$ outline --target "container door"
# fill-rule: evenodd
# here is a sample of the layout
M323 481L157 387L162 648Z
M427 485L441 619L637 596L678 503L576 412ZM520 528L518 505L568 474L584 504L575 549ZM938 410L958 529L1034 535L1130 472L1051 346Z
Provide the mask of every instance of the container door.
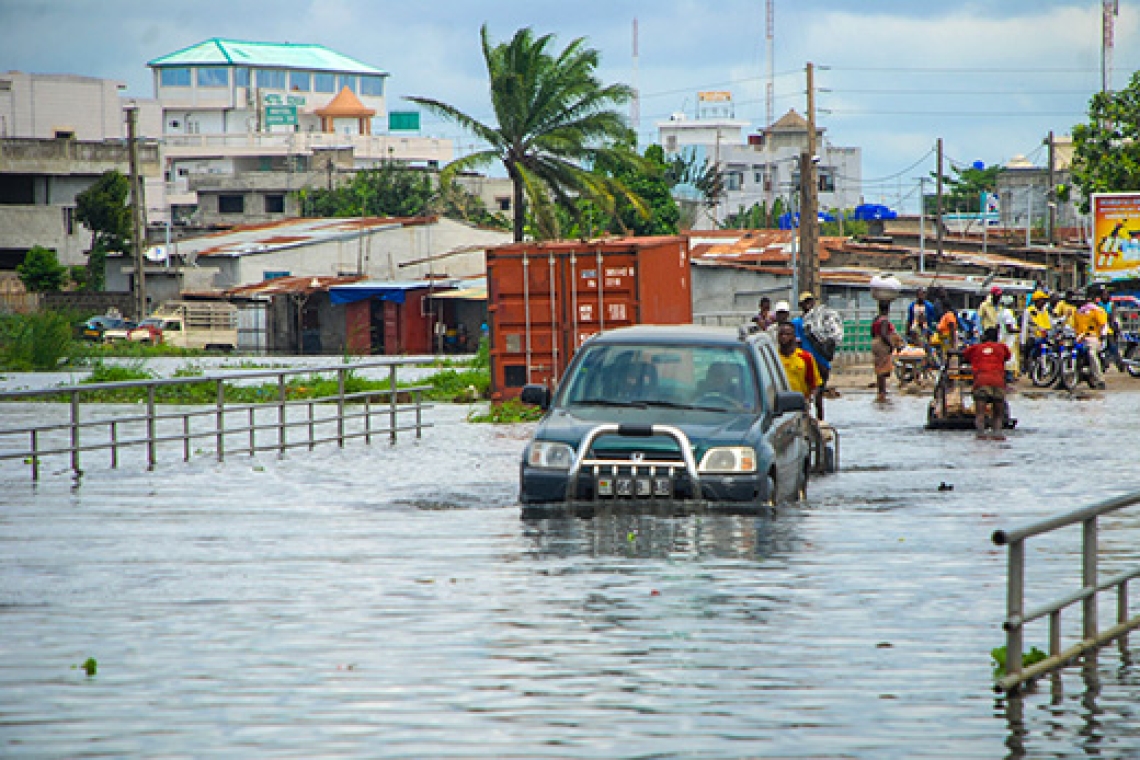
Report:
M489 286L494 288L497 296L493 305L488 307L492 330L493 386L497 398L513 398L527 383L543 383L553 387L563 364L558 337L560 292L560 256L548 252L538 251L533 253L503 253L493 257L489 255L487 264Z
M567 299L564 319L565 335L564 355L571 358L585 340L598 332L637 324L639 320L637 297L638 266L636 255L628 251L598 251L572 255L566 260Z

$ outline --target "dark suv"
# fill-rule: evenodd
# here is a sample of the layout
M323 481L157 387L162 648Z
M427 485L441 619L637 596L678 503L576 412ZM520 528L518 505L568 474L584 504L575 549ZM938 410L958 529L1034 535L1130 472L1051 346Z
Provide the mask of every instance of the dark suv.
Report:
M542 385L525 386L521 399L547 409L522 457L520 498L525 516L552 513L591 513L598 508L664 509L674 511L757 512L770 505L806 495L809 457L804 396L790 389L774 344L766 334L750 334L732 329L689 326L637 326L609 331L591 338L579 350L553 394Z

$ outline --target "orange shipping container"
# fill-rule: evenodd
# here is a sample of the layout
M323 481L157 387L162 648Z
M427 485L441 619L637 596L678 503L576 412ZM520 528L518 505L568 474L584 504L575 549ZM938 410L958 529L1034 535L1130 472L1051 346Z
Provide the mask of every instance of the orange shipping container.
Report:
M599 241L562 241L511 244L486 251L492 399L501 400L516 397L526 383L544 383L553 388L581 343L599 331L637 324L689 324L692 320L690 261L687 239L682 237L611 238Z

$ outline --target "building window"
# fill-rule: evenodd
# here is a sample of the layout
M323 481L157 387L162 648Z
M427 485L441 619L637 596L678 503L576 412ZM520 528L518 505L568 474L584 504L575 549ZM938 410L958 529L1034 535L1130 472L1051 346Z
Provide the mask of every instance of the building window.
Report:
M340 89L344 89L346 87L355 93L358 89L358 83L356 75L345 75L340 75Z
M265 270L263 273L263 280L272 280L291 276L291 272L288 270Z
M205 67L197 69L197 85L200 87L229 87L229 70L225 68L215 67Z
M76 135L73 130L60 130L58 129L54 131L54 139L74 139Z
M223 194L218 196L218 209L220 214L240 214L244 213L244 196L237 194Z
M834 175L830 172L823 172L821 171L818 178L819 190L821 192L835 192L835 180Z
M298 71L294 71L289 73L289 87L291 91L306 92L310 91L311 87L310 80L311 78L309 72Z
M384 96L383 85L383 78L379 76L362 76L360 79L360 94L370 96Z
M63 222L64 230L66 235L73 235L75 232L75 216L76 208L72 207L65 207L62 209L63 215Z
M335 75L330 73L317 73L314 77L314 91L324 93L331 93L335 91Z
M740 191L742 184L742 174L738 172L728 172L723 175L723 179L724 189L728 191Z
M286 87L286 72L282 70L272 70L265 69L257 71L257 85L259 88L284 90Z
M191 69L183 67L177 67L175 68L164 68L160 69L160 85L164 87L189 87L191 84Z
M508 197L499 197L495 199L499 210L503 212L509 212L511 209L511 199Z
M282 214L285 210L285 196L282 194L269 194L265 196L265 213L270 214Z
M242 67L234 69L234 82L236 87L249 87L250 83L250 70L247 68Z

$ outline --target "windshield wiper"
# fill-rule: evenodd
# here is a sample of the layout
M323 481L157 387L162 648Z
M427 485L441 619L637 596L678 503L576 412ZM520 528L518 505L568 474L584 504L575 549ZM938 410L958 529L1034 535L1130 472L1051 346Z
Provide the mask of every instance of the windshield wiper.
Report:
M572 405L595 405L619 407L645 408L647 403L638 401L623 401L610 399L596 398L591 398L572 402Z

